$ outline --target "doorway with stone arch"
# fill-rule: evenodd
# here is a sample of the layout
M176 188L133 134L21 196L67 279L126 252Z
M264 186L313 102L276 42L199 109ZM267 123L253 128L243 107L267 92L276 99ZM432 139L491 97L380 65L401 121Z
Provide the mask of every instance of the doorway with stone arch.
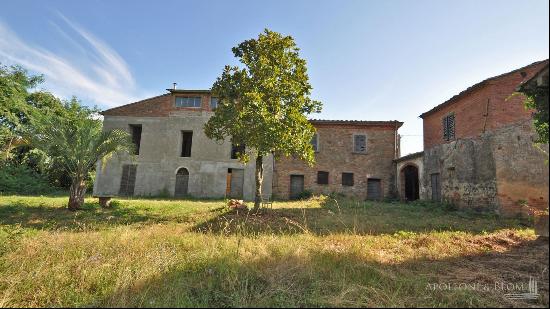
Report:
M176 178L174 196L177 197L183 197L188 195L189 173L187 169L183 167L182 167L177 170L176 174Z

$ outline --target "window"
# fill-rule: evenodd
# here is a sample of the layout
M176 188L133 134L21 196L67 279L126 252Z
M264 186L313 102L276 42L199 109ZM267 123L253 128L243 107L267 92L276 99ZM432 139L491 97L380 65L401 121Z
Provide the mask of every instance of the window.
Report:
M141 138L142 130L142 125L135 124L131 124L130 126L129 124L130 129L131 137L133 143L135 147L134 151L134 155L139 155Z
M191 157L191 153L192 143L193 132L191 131L182 131L182 138L181 153L181 157Z
M318 152L319 150L319 142L318 133L315 133L312 138L311 141L311 143L315 152Z
M245 151L246 146L244 144L242 145L238 145L232 144L231 157L231 159L238 159L239 154L243 154Z
M356 153L365 153L367 152L366 139L366 135L354 135L354 150L352 150Z
M353 186L354 184L354 174L352 173L342 173L342 185L345 186Z
M317 184L328 184L329 182L329 172L322 171L318 171L317 178Z
M211 97L210 102L210 106L211 110L215 110L217 108L219 99L216 97Z
M454 113L449 115L445 116L442 121L443 129L443 140L448 141L454 140L455 138L455 117Z
M176 107L189 107L200 108L201 106L201 97L176 97L175 102Z

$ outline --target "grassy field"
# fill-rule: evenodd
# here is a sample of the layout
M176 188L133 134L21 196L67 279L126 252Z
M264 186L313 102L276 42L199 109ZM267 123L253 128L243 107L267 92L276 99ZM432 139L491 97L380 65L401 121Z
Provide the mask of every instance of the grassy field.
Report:
M0 307L33 306L128 306L132 307L193 306L230 306L235 307L258 306L407 306L439 307L444 306L531 306L548 307L548 244L536 239L529 222L467 212L443 210L439 205L337 201L324 198L292 202L274 202L274 208L257 215L228 211L222 201L185 201L144 199L118 200L112 209L100 209L95 199L87 199L84 211L70 212L64 209L68 197L0 196ZM506 291L504 283L527 285L530 276L537 278L540 297L536 300L508 300L504 294L518 291Z

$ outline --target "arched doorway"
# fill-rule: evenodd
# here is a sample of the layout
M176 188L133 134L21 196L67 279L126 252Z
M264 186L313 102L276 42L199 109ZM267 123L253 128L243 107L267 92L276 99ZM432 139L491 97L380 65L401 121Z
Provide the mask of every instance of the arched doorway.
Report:
M189 173L187 169L182 167L177 170L176 177L175 191L174 196L177 197L182 197L187 195L188 193Z
M402 175L401 180L402 178L402 189L404 192L404 196L405 200L409 201L413 201L419 199L419 177L418 168L413 165L407 165L401 170Z

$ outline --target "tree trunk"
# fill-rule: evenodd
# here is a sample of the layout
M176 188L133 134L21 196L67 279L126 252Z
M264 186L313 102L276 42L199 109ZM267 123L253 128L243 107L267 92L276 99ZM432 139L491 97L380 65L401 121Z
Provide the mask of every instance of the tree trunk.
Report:
M75 178L72 182L70 188L70 192L68 207L69 210L74 211L80 209L84 202L84 199L86 190L86 186L84 180L80 178Z
M253 211L256 212L258 211L261 205L262 197L262 193L263 171L263 156L261 155L257 155L256 161L255 180L256 185L255 196L255 201Z

